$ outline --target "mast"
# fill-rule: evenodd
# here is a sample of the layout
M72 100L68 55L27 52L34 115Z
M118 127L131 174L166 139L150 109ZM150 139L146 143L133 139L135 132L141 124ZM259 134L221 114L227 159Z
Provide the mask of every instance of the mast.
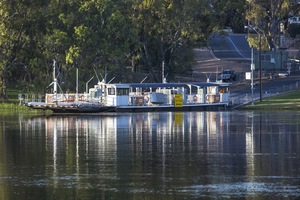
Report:
M53 91L55 98L56 101L57 99L57 86L56 71L56 62L57 61L53 60Z
M78 99L78 67L76 67L76 93L75 100L77 103Z
M163 60L162 65L162 83L166 83L166 80L164 74L165 63Z

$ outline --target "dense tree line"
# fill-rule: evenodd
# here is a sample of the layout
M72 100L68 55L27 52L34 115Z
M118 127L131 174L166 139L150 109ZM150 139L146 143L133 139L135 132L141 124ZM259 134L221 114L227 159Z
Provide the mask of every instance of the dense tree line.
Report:
M131 81L140 78L137 73L149 75L149 81L160 81L161 62L166 62L166 74L182 73L188 69L191 58L191 49L197 44L201 46L205 45L209 34L213 28L210 14L212 9L208 0L163 0L159 1L149 0L96 0L92 1L76 0L5 0L0 2L0 24L1 28L0 43L1 50L0 77L0 94L5 95L7 82L16 82L30 90L42 90L52 81L52 60L55 59L57 63L57 73L58 79L65 89L71 88L75 72L74 68L79 68L81 80L88 80L96 71L98 75L108 72L109 76L115 76L117 81Z
M274 30L278 22L276 15L282 16L286 10L286 4L287 0L273 1L277 6L270 7L267 0L260 4L250 0L113 0L95 0L91 1L81 0L1 0L0 5L0 94L2 98L6 96L7 82L22 85L24 90L43 91L52 80L53 73L52 62L56 61L56 75L61 85L64 90L74 90L75 68L79 69L80 79L83 83L91 78L96 72L100 80L108 74L107 78L116 77L115 81L129 82L142 80L144 76L148 76L147 80L153 82L161 81L162 62L165 62L165 73L170 80L176 74L183 74L190 69L190 64L193 58L192 48L206 46L210 34L214 31L220 30L226 26L230 26L237 31L242 31L247 17L251 20L265 32L272 42ZM256 11L257 15L246 12L249 7ZM260 14L264 11L272 11L269 15ZM255 8L256 4L261 5L261 8Z

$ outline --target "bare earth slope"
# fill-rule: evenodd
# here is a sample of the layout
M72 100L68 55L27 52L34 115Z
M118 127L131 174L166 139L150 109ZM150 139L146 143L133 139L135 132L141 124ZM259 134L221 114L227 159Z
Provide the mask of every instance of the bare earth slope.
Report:
M224 69L234 69L237 74L239 79L242 79L244 75L244 72L249 71L250 71L250 62L241 61L223 60L218 59L214 57L212 52L207 48L202 48L204 49L194 49L195 61L195 62L192 66L193 73L192 76L194 81L200 81L200 82L204 81L206 82L208 77L212 82L216 81L216 77L218 73L219 73Z

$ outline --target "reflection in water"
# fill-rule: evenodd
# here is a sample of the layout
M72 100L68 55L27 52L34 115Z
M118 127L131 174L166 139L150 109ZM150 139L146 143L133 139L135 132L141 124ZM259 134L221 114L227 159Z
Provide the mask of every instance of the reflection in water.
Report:
M236 198L263 199L267 197L282 199L291 199L300 195L299 157L300 149L299 127L298 123L300 116L299 112L267 112L263 113L255 112L164 112L160 113L141 113L109 114L97 116L63 116L37 117L26 120L20 116L16 119L1 118L0 143L0 155L2 159L0 163L0 199L151 199L162 198L166 199L201 198Z

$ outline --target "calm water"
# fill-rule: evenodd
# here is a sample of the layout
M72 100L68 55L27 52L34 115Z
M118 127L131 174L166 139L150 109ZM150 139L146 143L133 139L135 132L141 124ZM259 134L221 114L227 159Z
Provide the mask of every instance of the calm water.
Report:
M232 112L134 113L91 116L54 116L46 117L40 116L34 117L12 114L0 114L0 200L19 199L31 200L50 199L145 199L149 200L170 199L294 199L300 196L300 112L239 112Z

